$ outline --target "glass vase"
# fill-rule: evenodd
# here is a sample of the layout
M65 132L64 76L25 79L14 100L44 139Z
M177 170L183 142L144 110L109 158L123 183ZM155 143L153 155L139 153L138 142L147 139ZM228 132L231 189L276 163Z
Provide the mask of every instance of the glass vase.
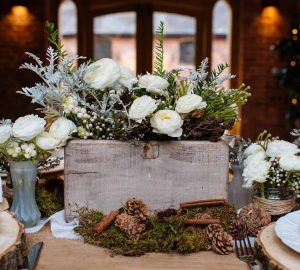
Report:
M244 167L242 166L244 165L231 165L232 170L234 175L232 180L229 185L228 190L228 201L232 204L233 204L236 209L239 209L246 205L252 201L252 191L251 189L247 189L243 187L243 175L242 177Z
M14 193L13 202L11 207L11 211L15 212L19 221L21 221L25 226L25 228L29 228L35 226L38 222L40 220L41 214L38 208L35 197L35 191L37 175L37 162L27 161L10 161L10 174L13 186Z

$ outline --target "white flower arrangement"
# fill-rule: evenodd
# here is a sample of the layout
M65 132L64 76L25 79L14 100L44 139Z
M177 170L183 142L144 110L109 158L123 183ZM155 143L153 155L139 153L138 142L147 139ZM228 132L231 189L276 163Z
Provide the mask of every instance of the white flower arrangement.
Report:
M165 71L163 64L163 24L158 28L157 33L156 55L154 63L154 70L152 74L148 73L144 75L135 76L134 72L126 67L119 65L111 59L104 58L92 63L88 62L81 65L77 68L72 65L74 59L70 59L64 51L53 25L48 23L47 26L54 48L50 47L47 53L49 65L44 65L42 61L32 54L27 54L36 61L36 65L25 63L20 68L31 70L39 75L44 81L30 88L23 88L21 93L31 98L33 103L39 104L47 119L55 119L59 117L64 117L70 120L75 124L77 132L73 133L74 137L85 139L104 139L135 140L166 139L177 138L199 140L208 139L214 141L219 140L226 129L230 129L238 118L237 108L245 103L250 95L249 88L244 85L237 89L227 89L221 84L226 80L235 78L231 75L222 76L222 73L229 65L220 65L209 74L208 69L208 59L204 59L198 70L189 70L190 76L182 77L182 70ZM48 133L43 133L39 138L39 144L44 145L45 143L54 144L57 137L51 134L51 128ZM69 130L66 124L66 134ZM70 130L75 130L73 125ZM77 58L82 60L83 56Z
M76 125L71 121L63 117L54 121L50 127L49 132L45 130L46 121L36 115L28 115L19 118L13 123L9 120L4 120L0 121L0 153L7 157L7 158L15 161L40 160L49 157L51 151L57 150L66 143L72 133L76 131Z
M262 196L271 188L290 188L297 194L298 198L300 194L300 157L299 155L300 151L299 147L295 144L275 138L273 138L266 131L260 134L256 142L251 144L245 149L244 154L245 158L243 175L244 179L244 187L249 188L257 188Z

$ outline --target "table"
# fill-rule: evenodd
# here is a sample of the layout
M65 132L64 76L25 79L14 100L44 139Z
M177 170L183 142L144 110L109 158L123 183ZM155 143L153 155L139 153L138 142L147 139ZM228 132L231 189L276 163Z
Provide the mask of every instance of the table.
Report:
M236 255L233 253L229 255L218 255L212 252L204 252L187 255L171 254L156 254L152 253L139 257L132 257L116 256L112 257L110 251L75 240L56 239L51 235L50 226L46 225L39 233L27 235L28 243L29 247L33 244L39 241L43 241L44 245L36 270L83 270L97 270L101 269L118 270L202 270L249 270L248 266L244 263L237 259Z

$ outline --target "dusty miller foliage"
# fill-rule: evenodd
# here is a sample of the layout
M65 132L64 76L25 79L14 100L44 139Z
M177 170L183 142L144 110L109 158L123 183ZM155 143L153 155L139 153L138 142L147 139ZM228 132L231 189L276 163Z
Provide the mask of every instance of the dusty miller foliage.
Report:
M42 106L42 110L45 114L58 115L62 113L61 105L64 97L72 93L79 93L88 88L83 79L82 79L87 69L89 62L80 65L78 68L74 67L73 62L84 58L80 57L71 58L67 56L61 58L57 51L50 47L47 50L47 64L43 63L40 58L30 53L26 53L35 63L25 63L19 67L22 69L26 69L31 71L38 75L42 79L42 83L37 83L32 87L25 87L20 91L18 93L24 94L32 99L32 103L36 103Z

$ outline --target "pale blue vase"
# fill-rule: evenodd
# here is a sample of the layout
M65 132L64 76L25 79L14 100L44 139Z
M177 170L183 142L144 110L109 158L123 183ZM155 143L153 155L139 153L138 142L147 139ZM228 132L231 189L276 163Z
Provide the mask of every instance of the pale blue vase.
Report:
M18 220L22 222L25 226L25 228L29 228L35 226L38 222L40 220L41 214L38 208L35 197L35 191L37 176L37 162L27 161L9 161L10 167L10 175L12 180L14 193L13 202L11 207L11 211L16 213Z

